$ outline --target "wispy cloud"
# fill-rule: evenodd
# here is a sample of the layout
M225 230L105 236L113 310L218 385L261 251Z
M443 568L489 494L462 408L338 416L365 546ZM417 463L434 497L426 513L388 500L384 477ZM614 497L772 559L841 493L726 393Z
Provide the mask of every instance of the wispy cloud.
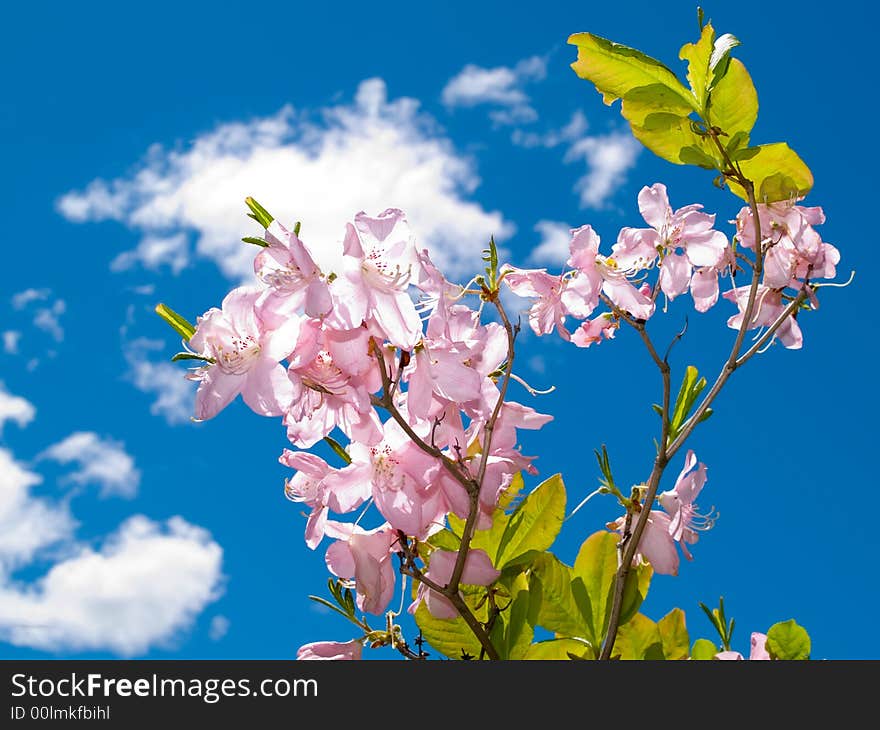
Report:
M442 101L449 108L488 105L494 107L489 116L499 126L528 123L536 120L539 116L531 105L531 100L524 87L529 83L542 80L546 77L547 62L545 58L536 56L522 60L513 67L502 66L491 68L482 67L471 64L467 65L447 83L442 92Z
M48 307L40 308L35 312L33 322L36 327L48 333L58 342L62 342L64 338L64 331L61 325L60 320L61 315L66 311L66 305L63 300L57 299Z
M136 248L119 254L113 260L110 265L112 271L122 271L130 269L139 264L150 270L158 270L163 266L167 266L176 275L188 265L190 257L187 237L183 232L175 235L165 237L157 236L145 236L138 244Z
M532 250L528 259L531 263L562 266L569 257L569 245L571 238L570 232L571 228L567 223L545 220L541 220L534 226L534 230L540 234L540 243Z
M127 453L123 444L108 438L103 438L92 432L75 432L61 441L49 447L42 453L42 457L64 464L73 464L77 467L63 478L77 485L99 485L101 496L118 496L131 499L136 495L140 485L141 473L136 467L133 458Z
M43 289L29 288L15 294L11 298L11 303L14 309L19 310L23 309L32 302L47 300L51 295L51 289Z
M151 413L163 417L171 425L190 422L194 412L195 385L190 381L185 379L182 369L167 360L166 346L163 341L140 338L125 345L125 354L129 369L127 377L134 386L143 392L157 396L150 407ZM156 359L155 352L164 353L157 356L165 359Z
M320 250L332 250L343 234L346 221L361 209L376 214L391 206L405 210L420 244L429 247L436 262L453 276L469 274L480 267L480 252L491 234L503 241L515 230L499 211L488 211L470 198L480 182L472 160L458 152L433 119L419 110L419 101L409 98L388 99L385 82L376 78L361 82L353 102L312 111L283 108L275 116L225 124L199 136L183 149L152 148L132 175L108 181L95 179L83 190L70 192L57 201L60 212L73 222L115 219L138 231L144 239L166 240L181 233L194 234L196 255L212 259L229 278L252 278L253 248L240 243L239 237L256 233L246 216L243 199L251 194L282 221L303 221L303 235ZM145 261L143 240L133 257Z
M581 208L600 208L604 206L616 190L625 182L627 173L635 164L642 147L629 132L614 132L605 135L582 138L571 145L567 151L564 160L568 163L582 161L587 164L587 172L576 181L575 190L579 195Z
M212 618L209 628L209 638L213 641L218 641L225 637L228 632L230 626L230 622L228 618L221 615L217 615Z
M542 133L515 129L511 135L511 140L515 145L528 148L543 148L550 149L565 145L564 163L582 162L586 164L586 172L578 178L574 186L582 208L601 208L605 206L617 190L626 182L627 174L636 164L641 146L629 132L614 132L598 135L589 135L587 118L577 110L566 125L558 129L551 129Z
M3 349L6 354L14 355L19 353L19 344L22 334L20 331L12 330L9 330L2 332Z

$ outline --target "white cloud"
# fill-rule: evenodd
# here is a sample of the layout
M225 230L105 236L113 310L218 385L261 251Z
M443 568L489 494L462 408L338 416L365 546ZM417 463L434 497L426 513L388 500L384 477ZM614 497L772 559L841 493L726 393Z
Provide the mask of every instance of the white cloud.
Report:
M33 420L36 412L34 406L28 401L21 397L13 395L6 391L2 382L0 382L0 434L2 434L3 427L6 421L13 421L17 423L19 427L23 428Z
M81 485L96 484L100 486L101 496L118 496L131 499L136 495L140 485L141 473L135 466L133 458L125 451L124 444L108 438L103 439L93 432L76 432L45 450L41 456L64 464L72 463L78 466L66 476L65 480Z
M168 644L180 632L189 626L206 605L217 598L221 579L222 549L205 530L192 525L177 516L162 525L139 514L127 520L98 550L83 546L73 555L54 564L42 578L31 586L23 587L9 583L0 587L0 637L12 644L51 651L72 650L110 650L125 656L137 655L156 645Z
M36 311L33 322L35 326L51 335L58 343L64 340L64 331L60 323L60 316L66 311L66 305L63 300L59 299L54 301L51 307L41 308Z
M447 83L442 92L442 101L448 108L461 107L471 107L486 104L502 108L491 112L490 116L497 125L508 125L532 122L537 119L537 113L530 105L530 99L523 87L529 82L541 80L546 77L546 59L539 57L532 57L521 61L513 67L505 67L485 68L471 64L467 65Z
M588 167L586 174L579 178L575 185L575 190L579 193L581 207L601 208L613 194L625 181L627 172L635 165L641 146L629 132L614 132L605 135L585 137L573 143L566 152L565 162L585 161Z
M520 129L514 130L511 135L511 140L515 145L530 148L540 147L545 148L553 148L565 143L572 143L584 137L588 128L588 123L584 114L578 110L572 116L568 123L560 129L552 129L543 133L530 132Z
M228 618L221 615L217 615L212 618L209 628L209 636L212 641L218 641L225 637L228 632L230 626L230 622Z
M41 289L29 288L13 295L11 301L13 308L17 310L22 310L30 303L36 301L46 301L51 295L51 290L47 289Z
M151 413L164 417L170 425L190 422L194 412L195 383L185 379L183 369L169 361L153 361L150 356L151 351L164 351L166 347L163 341L140 338L125 345L125 354L129 369L127 377L135 387L144 392L156 394L156 399L150 406Z
M13 355L18 354L19 350L19 344L22 334L21 332L13 330L8 330L3 332L2 331L3 347L5 353Z
M70 536L75 524L66 507L33 497L30 492L31 488L41 483L41 477L27 469L16 461L9 450L0 448L0 588L8 571L30 562L39 550Z
M392 206L405 210L419 242L431 248L433 259L453 276L468 275L480 267L480 252L491 234L500 240L510 236L515 228L497 211L488 211L468 198L480 183L471 160L457 152L433 119L419 111L419 102L409 97L388 101L385 83L379 78L361 82L354 103L326 108L312 114L285 107L274 116L224 124L202 135L180 151L154 146L133 175L109 181L95 180L82 191L69 192L58 201L59 211L73 221L115 219L123 222L148 238L167 238L183 232L194 233L196 254L213 260L231 278L251 278L254 249L238 241L242 235L255 235L255 227L245 215L244 198L250 194L282 221L303 221L303 236L321 250L331 251L341 239L346 221L361 209L374 214Z
M110 265L112 271L121 271L130 269L139 263L148 269L159 270L163 265L167 265L175 275L184 269L189 264L189 248L187 237L183 232L175 235L165 237L155 236L145 236L134 249L121 253L114 258Z
M533 249L529 257L529 261L537 264L558 265L564 265L570 255L569 246L571 238L571 228L567 223L545 220L541 220L534 226L534 230L540 234L541 240L538 246Z

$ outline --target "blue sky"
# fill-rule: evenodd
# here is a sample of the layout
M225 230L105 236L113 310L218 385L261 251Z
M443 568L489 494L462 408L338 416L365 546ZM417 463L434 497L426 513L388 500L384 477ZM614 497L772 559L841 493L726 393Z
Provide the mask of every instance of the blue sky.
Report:
M236 241L250 231L241 199L253 194L281 219L299 219L316 240L332 240L353 213L402 206L416 231L450 270L466 276L489 234L496 234L514 264L533 265L538 247L552 266L561 230L591 222L609 247L621 226L641 224L635 198L641 186L665 181L674 207L701 201L723 224L739 210L733 197L713 189L707 172L674 167L637 148L617 113L570 70L569 33L587 30L640 48L682 72L677 49L697 35L693 3L540 3L540 9L503 3L381 4L252 3L233 12L208 3L155 3L145 6L92 3L87 8L7 9L0 52L6 76L0 109L5 264L0 274L0 657L288 658L307 640L350 638L349 628L305 599L324 586L323 548L312 554L302 542L304 519L282 494L286 470L275 461L287 441L278 421L256 417L240 401L208 424L189 423L193 387L167 359L180 343L150 311L163 300L194 320L246 276L251 250ZM736 34L762 100L754 141L788 141L810 165L817 181L808 202L826 208L822 236L842 250L841 278L858 271L852 287L822 291L820 310L803 317L804 350L771 349L738 373L690 444L710 471L700 503L722 515L676 578L658 577L643 611L656 620L676 604L687 610L692 637L711 634L696 605L724 596L744 650L750 633L793 616L811 632L816 658L878 658L880 639L866 627L880 596L870 563L879 545L873 523L877 397L869 250L873 146L857 141L872 110L867 74L873 7L834 15L825 5L705 4L717 30ZM557 387L534 405L557 419L523 441L545 477L562 471L573 505L597 485L592 449L606 443L620 484L639 483L650 471L659 382L636 337L622 330L615 341L582 351L550 338L523 337L519 373L537 387ZM661 342L689 319L691 329L672 357L679 376L687 363L714 374L734 336L724 323L734 309L724 301L701 317L682 299L656 324ZM594 500L564 526L559 556L571 562L581 540L617 515L613 503Z

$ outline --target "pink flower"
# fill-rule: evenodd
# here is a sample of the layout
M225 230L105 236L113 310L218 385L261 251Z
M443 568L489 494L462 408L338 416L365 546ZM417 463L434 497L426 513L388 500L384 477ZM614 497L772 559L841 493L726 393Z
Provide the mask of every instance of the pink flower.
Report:
M270 245L261 250L254 260L255 275L269 287L264 304L267 310L277 314L294 312L303 307L309 317L321 317L330 311L332 304L327 286L307 247L293 232L286 229L276 219L266 230L265 239Z
M357 214L353 223L348 224L345 236L342 270L331 285L334 307L329 318L337 329L357 329L366 321L373 333L408 351L418 342L422 333L421 321L408 291L410 284L415 285L421 278L421 259L417 251L403 212L396 209L388 209L376 217L371 217L362 212Z
M325 478L325 488L335 494L357 495L366 498L372 496L379 511L395 530L402 530L406 535L424 539L442 527L444 517L448 510L442 490L436 483L437 472L443 467L437 459L425 453L409 439L397 423L388 420L384 426L384 436L381 442L372 446L353 441L348 448L352 463Z
M196 331L188 344L193 350L212 362L197 369L187 377L200 381L196 397L195 411L197 420L206 420L213 417L224 408L240 393L249 407L259 414L269 416L280 416L288 407L292 397L292 388L285 369L279 362L289 354L293 347L300 324L299 318L294 317L283 327L274 331L266 329L255 314L255 305L260 293L256 288L241 287L231 291L222 301L222 309L212 308L198 319Z
M494 568L487 553L481 549L470 549L465 560L461 580L462 584L488 586L500 577L500 572ZM430 612L435 618L452 619L459 615L453 604L443 595L427 588L424 584L419 584L416 600L411 604L408 610L414 614L422 600ZM458 553L444 550L436 550L430 554L429 567L425 573L426 577L440 586L446 586L451 579Z
M758 285L751 320L747 329L752 329L758 327L768 327L774 324L784 311L786 307L782 300L782 292L771 289L763 285ZM802 332L794 316L790 314L774 333L774 339L778 338L787 349L801 349L803 341ZM727 323L730 328L739 329L742 324L749 296L750 286L742 286L726 292L723 297L736 303L739 313L729 318Z
M397 542L397 532L388 523L368 532L354 524L328 521L326 527L327 536L338 538L328 549L325 558L328 569L339 578L355 580L357 606L362 611L378 615L383 613L393 597L395 585L395 569L392 561L393 549Z
M825 217L821 207L805 207L796 205L795 201L781 201L767 205L758 204L758 214L766 253L764 267L764 284L774 290L788 287L799 288L801 279L832 278L836 275L836 265L840 260L839 251L832 245L824 242L813 226L824 223ZM749 207L744 207L736 217L737 236L745 247L754 249L755 235L753 216Z
M698 532L710 529L714 523L713 515L698 514L694 501L706 482L706 468L701 462L698 466L694 451L689 451L686 457L685 465L673 488L660 494L657 500L665 511L651 510L636 553L646 560L657 574L678 575L679 559L675 544L679 544L685 557L689 560L693 558L686 545L697 543ZM625 528L626 520L625 516L609 524L609 528L622 532ZM632 525L639 516L633 514Z
M343 643L328 641L322 641L309 643L299 648L297 654L297 660L362 660L362 643L359 639Z
M655 304L648 295L634 286L627 277L638 272L638 268L631 268L621 264L613 257L606 257L598 254L600 239L588 224L572 231L568 264L576 269L578 277L583 283L579 290L590 294L585 300L588 317L598 299L600 290L620 309L639 319L648 320L654 312Z
M343 509L336 495L328 494L324 484L325 477L334 470L321 458L308 452L295 452L285 449L279 461L283 464L298 471L293 477L285 482L285 494L291 501L303 503L313 509L308 519L305 534L306 544L314 550L323 538L326 525L329 501L333 501L337 512L346 512L356 508Z
M565 316L571 315L581 319L588 317L593 308L586 305L590 292L585 285L588 280L584 277L575 277L555 276L547 273L546 269L519 269L506 264L501 271L505 281L513 293L519 296L537 299L530 309L528 317L530 326L537 335L548 334L557 329L561 337L567 341L571 335L565 326Z
M615 337L615 331L619 328L619 324L611 314L603 314L591 320L586 321L577 329L573 333L571 339L572 343L579 347L587 348L594 344L598 344L604 339L610 339Z
M767 637L764 633L752 632L750 642L751 649L749 659L752 660L770 660L770 656L766 648L766 643ZM734 651L723 651L715 654L714 659L721 660L742 660L744 659L741 653Z
M301 448L309 448L327 435L337 426L351 439L370 445L378 442L382 438L381 424L369 396L380 388L381 380L375 360L369 353L370 334L362 327L347 331L338 331L327 328L321 329L316 320L310 320L291 358L288 374L292 385L292 403L284 419L290 441Z
M623 228L614 247L612 256L623 269L647 269L659 255L661 259L659 281L660 288L670 300L688 290L696 271L701 273L699 292L693 295L698 311L705 311L717 301L717 273L729 264L728 240L724 234L712 228L716 216L700 212L703 206L694 204L672 211L665 186L659 183L640 191L638 198L640 211L651 229ZM712 293L713 280L715 293L713 298Z

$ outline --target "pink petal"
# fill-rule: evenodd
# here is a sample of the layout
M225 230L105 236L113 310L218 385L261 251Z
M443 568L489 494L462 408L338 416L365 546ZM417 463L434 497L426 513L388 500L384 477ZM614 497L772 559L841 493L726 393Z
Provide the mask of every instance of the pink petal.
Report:
M284 366L271 359L263 359L247 373L242 392L242 396L248 406L258 414L268 416L280 416L289 408L293 395L293 388Z
M208 367L198 388L195 401L195 418L200 421L212 418L224 408L241 392L246 380L246 375L240 375L223 373L217 365Z
M656 230L660 230L666 223L672 212L669 203L666 186L660 183L656 183L650 187L643 187L638 196L638 203L640 212L647 223Z
M662 262L660 269L659 281L662 292L671 300L686 291L690 282L692 267L686 256L673 253L669 253Z

